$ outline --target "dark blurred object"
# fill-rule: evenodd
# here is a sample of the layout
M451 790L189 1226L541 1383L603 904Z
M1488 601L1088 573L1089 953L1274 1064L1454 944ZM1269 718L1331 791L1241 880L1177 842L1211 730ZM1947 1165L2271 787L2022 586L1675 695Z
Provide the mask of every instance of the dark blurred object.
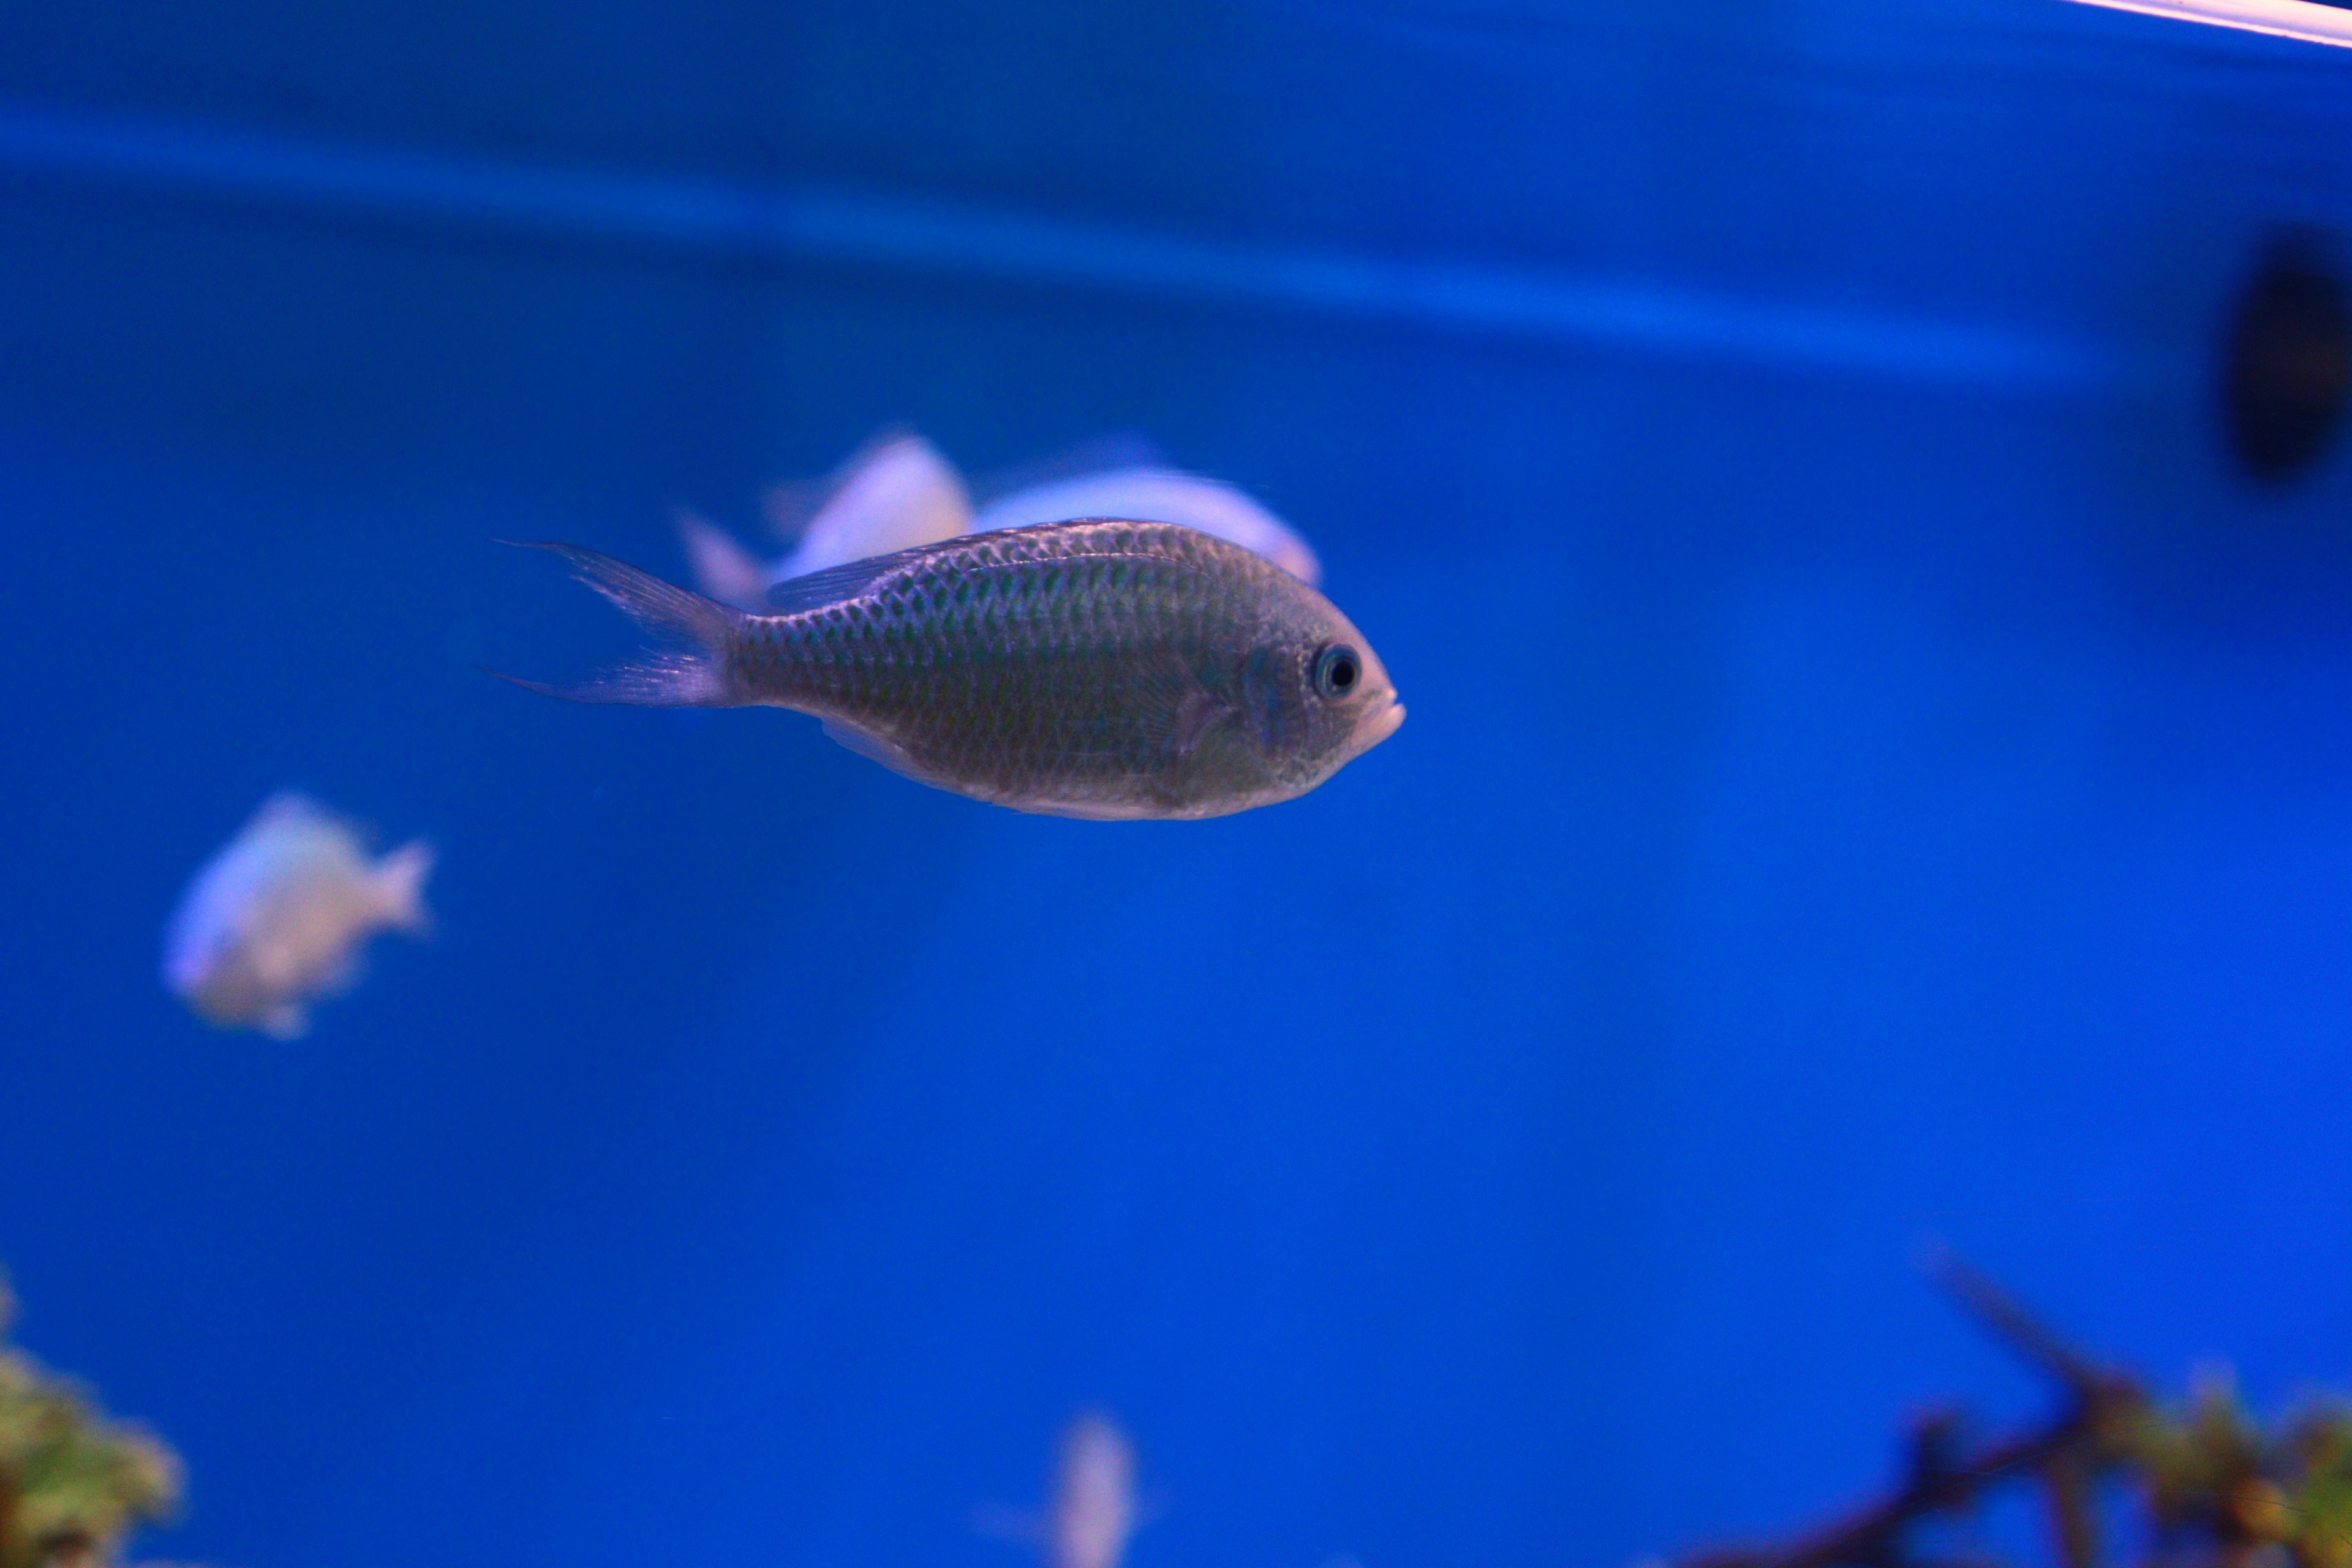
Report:
M0 1568L93 1568L115 1560L123 1540L134 1527L163 1517L178 1500L180 1462L170 1449L149 1435L110 1421L93 1408L83 1393L14 1349L0 1346ZM0 1330L12 1315L13 1300L0 1283Z
M1971 1446L1959 1413L1941 1408L1913 1424L1906 1475L1884 1498L1779 1547L1707 1551L1684 1558L1679 1568L1919 1568L1945 1560L1916 1549L1914 1538L1924 1527L1964 1516L1988 1493L2001 1488L2039 1489L2051 1535L2051 1560L2063 1568L2095 1568L2103 1561L2098 1523L2102 1495L2122 1493L2140 1513L2152 1562L2186 1568L2352 1568L2352 1408L2315 1405L2267 1430L2251 1417L2226 1380L2207 1380L2179 1411L2163 1408L2130 1375L2095 1364L2056 1338L1988 1280L1948 1255L1938 1255L1929 1269L1979 1320L2051 1378L2063 1396L2056 1414L2007 1435Z
M2231 447L2248 475L2262 484L2280 484L2307 470L2326 453L2342 421L2347 390L2352 388L2352 307L2327 248L2311 233L2295 233L2277 237L2267 247L2238 304L2225 348L2224 413Z

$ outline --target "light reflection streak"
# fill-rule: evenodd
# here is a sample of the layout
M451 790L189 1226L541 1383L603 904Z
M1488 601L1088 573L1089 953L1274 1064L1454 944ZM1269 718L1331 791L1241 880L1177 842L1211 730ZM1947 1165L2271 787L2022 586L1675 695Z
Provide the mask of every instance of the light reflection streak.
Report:
M2074 0L2082 4L2336 47L2352 47L2352 12L2306 0Z

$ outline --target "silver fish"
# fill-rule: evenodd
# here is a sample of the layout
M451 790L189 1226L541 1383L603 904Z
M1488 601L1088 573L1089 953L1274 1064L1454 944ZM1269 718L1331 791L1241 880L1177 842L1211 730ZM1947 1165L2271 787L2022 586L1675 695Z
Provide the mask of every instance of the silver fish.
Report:
M182 900L166 932L165 984L202 1016L220 1026L250 1026L279 1038L296 1038L308 1029L308 1004L348 987L358 975L362 951L375 932L388 928L420 932L429 924L421 892L435 858L430 846L417 840L373 861L355 826L297 793L283 792L267 800L238 835L204 867Z
M1383 667L1360 633L1317 590L1255 552L1178 524L1094 519L974 534L842 566L776 585L766 616L739 612L577 545L541 544L646 627L677 645L573 687L517 682L566 700L659 706L777 706L815 714L836 740L914 780L1019 810L1089 819L1196 818L1227 815L1302 795L1397 730L1404 713Z

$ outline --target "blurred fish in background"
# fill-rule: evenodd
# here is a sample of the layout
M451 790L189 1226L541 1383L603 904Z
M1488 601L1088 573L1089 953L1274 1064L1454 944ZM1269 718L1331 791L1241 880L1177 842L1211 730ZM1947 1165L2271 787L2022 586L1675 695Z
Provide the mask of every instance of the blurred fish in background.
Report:
M1052 1496L1044 1518L1018 1510L987 1509L973 1522L982 1533L1037 1544L1049 1568L1118 1568L1129 1541L1144 1521L1138 1492L1138 1459L1132 1441L1108 1411L1087 1411L1075 1417L1062 1436Z
M1118 1568L1129 1542L1140 1523L1137 1494L1137 1457L1131 1441L1107 1412L1088 1412L1076 1418L1064 1435L1050 1525L1050 1551L1053 1568Z
M358 826L297 792L281 792L267 800L234 839L202 868L184 896L167 928L163 973L166 985L198 1015L221 1027L251 1027L282 1040L299 1037L308 1030L310 1004L349 988L360 975L364 947L380 930L423 933L430 923L421 894L436 857L426 842L415 840L374 859Z
M681 512L676 521L696 584L708 596L740 608L762 609L771 585L828 568L975 532L1091 517L1180 523L1260 553L1311 585L1320 583L1320 563L1304 539L1239 488L1167 467L1154 445L1139 437L1106 437L1026 466L990 488L991 499L976 510L971 486L936 446L913 432L889 428L877 435L824 480L779 486L768 494L766 510L771 529L798 544L780 560L765 562L728 532L692 512Z
M697 584L708 596L742 608L760 609L772 584L826 568L956 537L971 530L972 504L961 477L937 447L917 434L886 429L848 458L830 478L813 488L820 502L804 514L794 502L813 487L781 487L770 494L771 526L799 542L794 549L774 563L762 562L728 533L689 512L679 515L678 527Z

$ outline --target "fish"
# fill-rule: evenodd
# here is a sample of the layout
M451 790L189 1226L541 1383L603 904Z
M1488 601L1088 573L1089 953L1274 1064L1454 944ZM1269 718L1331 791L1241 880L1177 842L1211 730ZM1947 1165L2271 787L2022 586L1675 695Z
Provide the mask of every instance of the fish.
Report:
M1062 1439L1057 1477L1047 1529L1047 1547L1052 1568L1118 1568L1139 1521L1137 1486L1138 1462L1133 1444L1108 1414L1088 1411L1072 1421Z
M960 473L931 442L910 433L885 432L848 458L825 485L821 502L799 527L797 547L774 563L763 562L726 532L691 512L680 512L676 521L693 575L706 596L742 608L758 609L772 584L911 547L957 537L971 531L973 506Z
M833 739L911 779L1015 810L1093 820L1211 818L1299 797L1396 731L1405 713L1385 668L1361 633L1318 590L1255 552L1180 524L1095 518L967 535L844 565L777 584L763 615L737 610L580 545L539 543L667 646L579 684L505 679L566 700L672 707L776 706L818 716Z
M972 531L984 531L1073 518L1114 517L1183 524L1260 553L1310 585L1320 584L1320 562L1304 538L1238 487L1162 467L1142 465L1077 476L1027 487L982 506L973 521Z
M1108 1412L1085 1411L1072 1420L1061 1437L1050 1502L1042 1517L1033 1511L993 1507L981 1510L972 1522L983 1533L1037 1545L1049 1568L1118 1568L1129 1541L1146 1521L1138 1492L1138 1460L1132 1442Z
M268 797L234 838L199 870L166 926L164 984L196 1014L221 1027L250 1027L283 1040L306 1033L310 1005L355 983L365 946L381 930L422 933L430 928L422 891L436 858L431 845L417 839L373 859L356 825L297 792L286 791Z
M772 492L771 515L781 529L799 534L799 546L781 559L765 562L726 531L689 510L675 519L694 581L704 595L746 609L761 609L770 585L839 564L965 534L1074 519L1104 517L1182 523L1265 556L1310 584L1320 584L1320 562L1304 538L1239 488L1147 460L1148 444L1131 437L1093 443L1028 468L1033 478L975 510L971 492L951 462L930 443L911 432L884 432L814 489L812 507L790 486Z

